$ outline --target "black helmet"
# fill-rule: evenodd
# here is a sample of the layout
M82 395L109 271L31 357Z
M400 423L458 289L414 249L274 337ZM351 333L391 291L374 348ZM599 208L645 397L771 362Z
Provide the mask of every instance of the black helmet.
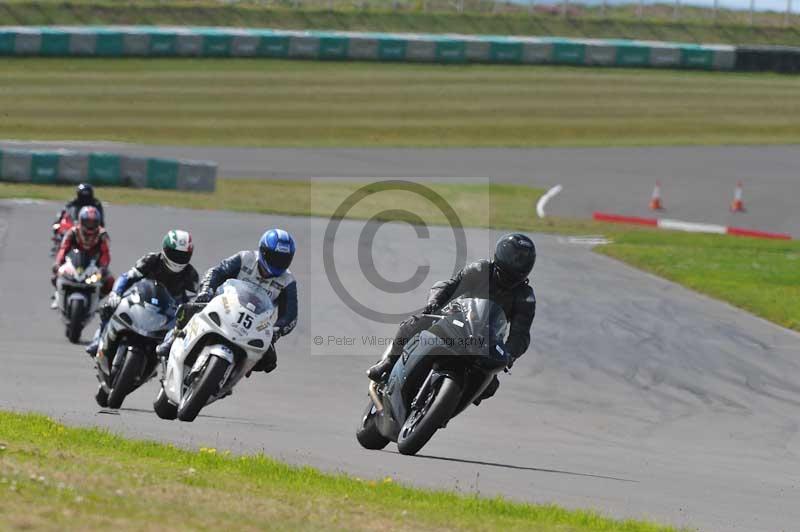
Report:
M92 185L87 183L82 183L77 186L76 192L76 198L80 204L84 205L88 205L94 203L94 191Z
M536 259L536 249L532 240L524 234L514 233L502 236L497 242L494 257L494 263L497 281L504 286L514 286L524 281L533 269Z

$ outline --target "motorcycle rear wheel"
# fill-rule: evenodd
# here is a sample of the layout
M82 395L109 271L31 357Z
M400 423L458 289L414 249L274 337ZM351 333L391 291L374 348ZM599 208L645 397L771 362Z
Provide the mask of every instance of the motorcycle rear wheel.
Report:
M177 416L179 420L190 422L196 418L200 411L207 403L209 398L218 391L223 378L229 366L228 361L216 356L211 356L203 373L192 382L183 399L178 407Z
M437 388L433 389L424 404L411 411L408 416L399 433L397 443L399 453L406 455L414 455L430 440L437 430L443 426L450 418L457 407L462 393L461 386L449 377L444 377Z
M84 301L79 298L72 300L69 305L68 312L68 323L66 333L68 340L72 343L79 343L83 327L84 311Z
M137 349L131 349L128 352L122 366L114 377L111 389L108 396L108 408L119 409L127 395L132 392L135 387L137 378L140 378L146 361L144 354Z
M391 441L380 433L376 425L375 411L373 412L374 405L371 399L367 405L360 426L356 433L356 438L360 445L366 449L375 450L382 449Z

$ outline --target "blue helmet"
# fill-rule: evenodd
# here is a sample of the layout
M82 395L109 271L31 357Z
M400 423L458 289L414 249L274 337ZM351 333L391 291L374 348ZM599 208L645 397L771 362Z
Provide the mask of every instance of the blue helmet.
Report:
M262 236L259 243L259 264L262 275L274 277L279 276L287 270L292 261L295 251L295 243L292 237L287 231L278 228L266 231Z

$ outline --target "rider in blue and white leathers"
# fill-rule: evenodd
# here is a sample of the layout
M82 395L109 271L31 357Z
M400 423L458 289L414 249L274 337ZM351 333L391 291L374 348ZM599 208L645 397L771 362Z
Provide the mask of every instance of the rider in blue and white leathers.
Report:
M289 334L296 327L298 311L297 288L295 278L288 268L295 253L295 242L289 233L281 229L270 229L260 238L258 250L245 250L225 259L217 266L208 270L201 281L194 304L204 304L213 299L216 291L226 280L235 278L252 282L259 285L266 290L278 310L278 317L275 323L276 330L273 336L273 343L252 371L270 372L276 368L277 360L274 343L279 337ZM176 336L171 333L157 349L157 353L162 357L167 355ZM178 318L180 328L189 320L189 315Z

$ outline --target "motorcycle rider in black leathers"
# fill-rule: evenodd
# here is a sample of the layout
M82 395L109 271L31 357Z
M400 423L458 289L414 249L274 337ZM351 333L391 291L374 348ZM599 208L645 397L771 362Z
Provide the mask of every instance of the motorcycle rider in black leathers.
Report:
M77 215L82 207L88 206L92 206L98 209L100 216L100 225L105 225L104 210L101 202L95 198L92 185L87 183L80 183L76 189L76 196L63 207L55 221L56 225L60 223L65 214L69 214L71 218L75 221L77 220Z
M167 357L176 337L180 337L183 328L192 316L214 298L216 290L227 280L236 278L257 284L267 291L278 311L278 317L274 325L276 329L273 334L271 345L252 370L268 373L277 368L277 356L274 344L279 338L292 332L296 325L298 312L297 287L295 279L289 268L295 252L295 242L287 231L278 228L266 231L260 239L258 250L251 250L242 251L224 260L217 266L208 270L202 279L198 293L193 303L184 305L184 310L179 312L176 326L155 350L159 357Z
M168 232L162 240L162 252L152 252L141 257L131 269L120 275L106 301L101 305L99 312L101 323L91 343L87 346L86 351L92 358L96 355L101 336L126 290L138 281L144 278L154 280L165 286L178 303L184 303L197 292L199 275L190 263L193 253L192 235L186 231L176 229Z
M523 234L516 233L503 236L497 242L493 260L480 260L467 265L452 279L435 283L430 291L427 305L420 314L414 315L401 324L391 346L382 359L366 372L372 381L381 382L387 379L394 365L402 353L404 345L418 333L431 327L438 318L429 315L437 312L458 296L490 299L502 307L510 326L504 348L510 354L509 366L527 350L530 342L530 331L536 308L535 294L527 279L536 261L536 249L532 240ZM481 396L474 401L476 405L495 394L500 384L496 375Z

